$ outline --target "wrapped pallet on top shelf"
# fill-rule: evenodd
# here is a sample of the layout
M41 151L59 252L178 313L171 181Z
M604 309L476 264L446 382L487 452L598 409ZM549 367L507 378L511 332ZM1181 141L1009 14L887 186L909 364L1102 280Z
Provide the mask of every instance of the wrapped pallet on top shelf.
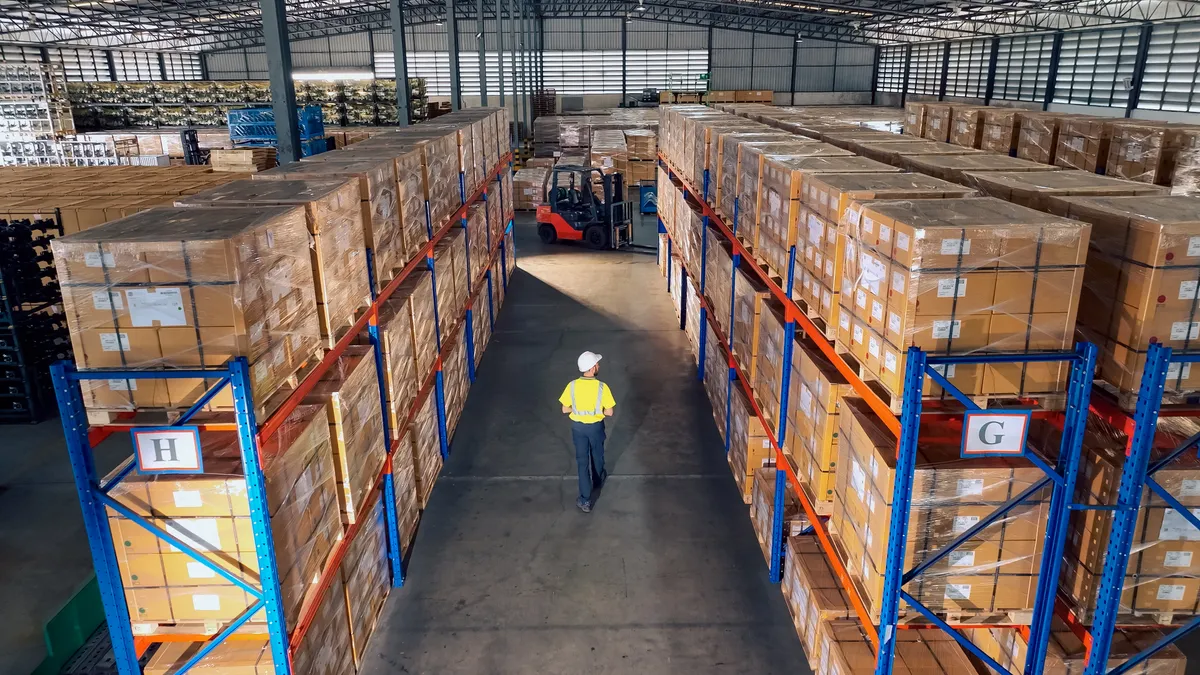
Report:
M1004 617L1004 622L1028 623L1036 592L1049 492L1043 488L929 569L931 573L917 577L907 587L909 593L931 611L968 623L987 617ZM849 574L859 582L868 611L878 621L886 565L895 473L896 438L886 431L861 398L845 397L839 420L839 469L830 524L845 551ZM1028 463L1003 457L962 459L957 444L925 441L916 460L908 533L908 542L902 567L912 569L1016 494L1034 485L1044 474ZM1030 430L1030 444L1039 451L1051 448L1049 426L1036 419Z
M761 551L769 564L771 544L773 533L775 489L777 469L761 467L753 470L750 510L751 520ZM791 485L787 484L785 488L783 519L783 537L785 542L800 535L810 525L808 520L801 509L800 503Z
M384 442L383 423L378 381L371 349L367 346L350 346L304 400L308 403L325 405L333 448L333 456L343 520L349 525L356 523L364 504L372 497L372 489L384 463L387 449Z
M906 159L907 169L964 185L974 187L970 173L977 172L1004 171L1008 172L1027 171L1053 171L1060 167L1004 155L989 153L964 155L933 155L913 156Z
M397 183L394 160L340 162L331 160L322 162L307 162L291 163L254 175L255 179L283 180L326 179L354 179L358 185L365 243L372 250L373 274L378 287L382 288L409 259L405 254L408 250L403 239L397 201Z
M260 208L215 208L207 210L155 208L51 242L76 361L80 368L186 368L219 366L235 355L249 358L253 393L261 414L269 398L321 348L304 212L298 208L264 206ZM216 381L143 379L82 382L84 399L89 410L108 411L147 408L186 410ZM233 410L233 395L225 389L208 404L214 409Z
M1104 174L1105 170L1113 128L1113 120L1100 118L1078 117L1070 117L1062 120L1060 124L1056 150L1054 154L1054 164L1060 167L1078 169L1095 173Z
M343 537L325 408L319 405L302 405L289 415L280 431L260 447L285 619L292 626L336 543ZM250 531L250 509L237 434L229 432L200 432L204 473L186 475L129 473L110 495L129 509L201 551L225 559L224 568L250 584L257 580L258 558ZM180 629L196 633L209 633L203 626L233 620L254 601L251 595L132 522L110 511L109 521L133 628L137 635L161 635ZM266 632L265 611L253 615L243 632Z
M377 500L367 515L354 539L349 544L340 565L339 572L343 584L348 612L353 661L356 668L361 667L367 657L366 646L373 633L391 587L391 582L386 553L386 537L382 502Z
M1059 171L1023 172L995 171L965 174L978 189L985 194L1027 207L1063 215L1062 199L1066 197L1087 196L1115 196L1164 195L1168 192L1166 188L1094 174L1078 170L1061 170Z
M758 468L775 466L775 454L765 429L756 414L740 382L734 382L729 402L730 408L730 429L728 461L740 494L747 505L751 501L753 484L753 473Z
M917 137L923 137L925 132L927 104L918 102L907 102L904 107L905 111L905 121L903 129L903 134Z
M412 436L413 460L418 505L422 510L427 506L432 490L443 464L440 435L436 407L436 396L428 395L425 399L414 418L410 430Z
M397 176L403 185L410 185L405 177L420 177L422 198L428 201L428 216L433 228L443 225L462 203L462 195L459 182L459 138L453 127L425 123L377 135L339 153L349 158L364 155L375 157L390 156L397 158ZM414 150L420 155L420 172L416 173L417 159L411 154ZM404 227L406 234L412 231L406 220ZM399 203L404 204L405 200L400 196ZM409 191L416 191L413 184Z
M1149 184L1169 185L1177 154L1184 143L1189 126L1160 122L1124 120L1114 124L1106 167L1107 175Z
M709 175L709 198L715 197L716 183L719 179L720 142L721 134L752 131L766 129L764 125L741 118L725 116L718 120L710 121L697 125L690 158L693 173L697 176L697 187L703 191L704 185L704 173L707 169Z
M1129 196L1121 197L1072 197L1059 200L1065 215L1093 225L1081 302L1094 309L1079 316L1082 336L1098 346L1098 376L1102 382L1119 396L1122 405L1131 411L1137 397L1150 343L1158 342L1178 351L1194 351L1200 344L1200 324L1196 323L1197 289L1200 278L1200 218L1200 198L1175 196ZM1166 383L1167 400L1178 402L1200 390L1200 373L1188 364L1172 364Z
M308 231L313 243L310 251L321 336L327 348L331 348L355 321L361 308L369 303L370 295L359 191L355 181L344 180L319 180L235 181L180 200L175 204L190 207L238 207L276 205L291 205L304 207Z
M825 553L814 539L807 537L790 537L787 541L787 553L781 589L809 663L826 662L820 649L821 645L818 639L821 625L828 623L858 625L845 590L834 574Z
M1007 627L981 627L968 629L964 633L972 643L1010 672L1022 671L1027 662L1027 642L1019 629ZM1043 672L1049 675L1074 675L1084 673L1087 666L1089 647L1065 625L1056 619L1052 625ZM1104 667L1107 672L1116 668L1164 638L1164 631L1145 627L1139 627L1131 630L1117 629L1112 638L1112 644L1108 663ZM1183 675L1186 671L1186 657L1176 645L1168 645L1137 665L1134 671L1142 675Z
M1072 343L1090 225L990 198L951 198L860 202L845 210L840 225L846 240L837 341L860 362L866 374L890 394L894 406L898 406L907 348L914 345L935 354L967 354L979 351L1016 354L1067 349ZM1056 363L996 363L958 366L946 372L946 378L968 396L995 398L1032 395L1060 395L1069 369ZM926 395L937 392L936 385L926 384Z
M982 106L968 106L954 105L951 126L948 141L956 145L971 148L981 148L985 128L984 121L986 112L989 108Z
M1021 125L1020 121L1021 117L1026 111L1010 108L989 108L983 112L983 131L979 148L982 150L1015 156L1020 134Z
M945 103L930 103L925 105L925 125L922 137L942 142L949 142L953 127L955 107Z

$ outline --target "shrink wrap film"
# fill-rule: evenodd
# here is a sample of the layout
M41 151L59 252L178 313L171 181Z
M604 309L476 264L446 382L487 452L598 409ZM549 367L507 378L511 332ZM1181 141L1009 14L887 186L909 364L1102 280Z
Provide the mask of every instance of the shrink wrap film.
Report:
M755 413L750 401L745 392L742 383L734 381L729 401L730 409L730 423L728 459L734 479L744 502L750 503L753 485L753 473L756 469L775 466L776 457L765 429Z
M1161 185L1172 185L1171 179L1178 153L1185 145L1189 137L1195 133L1195 127L1158 122L1138 122L1126 120L1113 125L1106 168L1107 175L1139 182Z
M949 142L953 127L955 107L942 103L930 103L925 105L925 127L922 136L928 139L943 142Z
M550 169L535 167L526 167L516 172L513 176L514 206L515 210L536 210L538 206L546 202L546 193L550 176Z
M1058 167L1009 156L989 153L963 155L926 155L905 157L906 168L945 180L975 188L973 173L998 171L1009 172L1036 172L1057 170Z
M1176 159L1170 182L1172 195L1200 196L1200 129L1189 128L1182 133L1182 139L1176 155Z
M394 486L398 533L402 557L407 557L415 535L420 515L420 509L417 499L417 486L415 469L413 461L414 453L414 434L412 428L406 428L397 434L398 445L392 459L392 473Z
M1020 172L992 171L975 173L967 172L967 176L979 190L985 194L1027 207L1064 216L1062 201L1063 197L1162 195L1168 193L1165 188L1104 176L1100 176L1081 170L1062 170L1060 171Z
M1061 120L1054 163L1058 166L1101 174L1105 173L1113 127L1113 121L1100 118L1073 117Z
M963 106L955 105L953 109L951 126L948 140L953 144L969 148L981 149L985 128L985 114L989 109L985 107Z
M983 112L983 131L980 143L980 150L1015 156L1020 136L1022 110L1007 108L989 108Z
M366 646L375 629L381 611L391 588L391 581L386 542L387 536L381 499L377 499L355 536L351 541L341 562L339 571L344 590L348 612L353 661L356 667L361 667L366 658Z
M964 633L969 640L1010 672L1021 672L1027 663L1027 642L1018 628L981 627L968 629ZM1088 647L1060 621L1055 620L1051 628L1043 671L1047 675L1082 675L1086 670ZM1110 657L1104 670L1110 671L1125 663L1128 659L1149 648L1166 636L1160 629L1138 628L1130 630L1117 629L1112 638ZM1186 670L1186 657L1176 646L1170 645L1128 671L1142 675L1183 675Z
M727 421L726 417L729 393L728 358L710 324L704 327L707 332L704 386L712 406L714 420L723 441L727 435Z
M904 107L905 113L905 118L903 132L905 135L914 136L919 138L924 136L926 125L927 104L916 102L907 102Z
M443 465L440 436L436 408L436 397L431 395L426 397L412 423L410 429L412 438L413 462L417 492L417 501L421 509L425 508L434 484Z
M1054 164L1061 123L1071 116L1053 113L1024 112L1019 116L1020 132L1016 148L1016 157L1045 164Z
M851 148L854 153L892 166L903 167L906 158L915 155L965 155L980 152L973 149L926 139L909 139L905 137L896 139L856 141Z
M740 145L744 142L775 142L786 141L790 138L788 134L765 128L759 131L722 132L718 136L718 150L717 163L719 167L715 182L717 189L714 196L716 208L733 228L735 220L735 200L739 198L741 173L740 156Z

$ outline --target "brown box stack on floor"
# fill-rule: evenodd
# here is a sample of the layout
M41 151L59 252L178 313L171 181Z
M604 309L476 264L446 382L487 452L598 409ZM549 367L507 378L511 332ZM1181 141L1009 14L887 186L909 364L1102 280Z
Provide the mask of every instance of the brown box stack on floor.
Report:
M993 198L957 199L866 201L846 209L839 226L847 237L837 341L860 361L868 374L894 395L902 390L905 350L915 345L931 353L956 354L979 352L1022 353L1071 348L1090 226L1067 218L1053 216ZM1068 370L1057 363L961 365L945 376L965 394L995 397L1062 392Z
M415 251L418 244L410 247L405 244L398 211L395 165L393 160L342 162L332 161L292 163L254 175L255 179L285 180L326 179L354 179L358 185L365 243L372 251L374 277L379 288L383 287L409 259L408 250Z
M335 544L343 538L325 409L318 405L302 405L289 415L280 431L259 447L286 622L293 626ZM250 523L250 511L237 434L230 432L200 432L204 474L178 475L130 473L110 492L113 498L203 553L223 559L221 567L253 586L257 583L258 558ZM137 525L110 510L109 521L130 615L136 635L164 634L181 624L204 633L203 625L222 624L235 618L254 601L245 591ZM262 610L249 619L253 624L267 623Z
M1015 155L1020 135L1021 123L1021 117L1026 111L1014 109L996 108L987 108L983 114L983 131L979 148L983 150L1002 154Z
M1128 196L1166 194L1165 188L1104 176L1100 176L1081 170L1060 170L1062 171L1020 172L992 171L966 174L975 186L985 194L1027 207L1064 216L1062 198L1081 196Z
M1046 164L1054 164L1060 126L1069 116L1058 113L1036 112L1023 112L1020 116L1020 134L1017 142L1016 157Z
M781 589L809 663L819 664L824 662L820 639L822 624L849 625L857 627L858 621L851 607L849 598L830 566L826 555L816 540L810 537L791 537L786 540L786 556Z
M353 661L356 667L361 667L366 659L366 645L374 631L391 586L390 572L386 550L386 534L382 502L377 500L360 527L355 537L348 546L339 568L339 574L344 587L345 599L348 611Z
M628 182L628 150L623 132L612 130L595 130L593 134L589 162L589 166L600 169L605 174L620 173Z
M76 364L81 368L186 368L222 366L230 357L245 356L250 362L253 399L261 404L319 350L320 342L304 212L298 208L264 206L260 208L153 209L52 242ZM214 382L185 379L157 380L93 380L84 385L85 406L99 410L131 410L135 408L189 408ZM210 403L212 408L232 410L232 393L226 388Z
M1190 351L1200 346L1200 324L1197 311L1200 298L1196 290L1200 281L1200 198L1173 196L1134 196L1126 197L1074 197L1058 200L1065 215L1092 224L1092 240L1081 302L1093 309L1080 315L1080 326L1084 337L1099 347L1098 377L1124 395L1130 405L1139 389L1149 344L1157 342L1178 351ZM1200 390L1200 371L1194 372L1190 364L1173 364L1165 388L1170 395Z
M909 102L904 105L905 113L905 120L903 130L904 135L914 136L919 138L924 136L925 130L927 123L927 104L916 102Z
M355 181L344 180L312 180L236 181L178 201L177 206L198 207L253 207L269 205L299 206L304 208L309 233L312 238L311 259L322 337L326 347L331 348L355 321L361 308L369 303L370 297L359 190Z
M775 454L766 430L763 426L743 388L742 383L734 381L729 401L730 409L730 431L728 460L734 478L744 502L751 503L754 471L760 468L775 466Z
M949 104L941 103L931 103L925 105L925 125L922 137L942 142L949 142L953 129L954 107Z
M1106 168L1107 175L1150 184L1171 185L1171 177L1178 152L1185 144L1190 127L1160 122L1135 122L1127 120L1114 124Z
M963 632L972 643L1010 672L1021 672L1027 664L1027 642L1018 628L998 627L984 628L970 628ZM1043 672L1047 675L1082 675L1087 665L1088 647L1061 622L1056 619L1052 625ZM1148 649L1165 636L1161 630L1147 628L1117 629L1113 635L1109 660L1104 671L1110 671L1123 664L1130 658ZM1132 671L1144 675L1184 675L1186 668L1186 656L1174 645L1169 645L1135 667Z
M1123 616L1173 617L1158 622L1170 624L1200 613L1200 542L1196 531L1181 514L1148 488L1143 488L1132 546L1117 612ZM1077 615L1086 623L1093 621L1112 521L1112 511L1073 511L1071 516L1060 588L1070 599ZM1075 504L1116 505L1121 473L1125 464L1126 437L1107 427L1088 434L1084 445ZM1170 495L1191 510L1200 505L1195 486L1200 484L1200 462L1195 453L1184 453L1154 474L1156 480ZM1196 420L1188 418L1162 418L1157 432L1172 449L1200 430ZM1165 456L1167 445L1164 441L1152 460Z
M945 615L980 615L1022 613L1033 608L1050 490L1043 489L961 546L907 586L908 592L932 611ZM888 432L862 399L846 397L840 414L839 459L831 527L846 550L849 572L860 583L868 609L877 620L882 598L892 505L897 438ZM903 568L911 569L1019 493L1043 478L1043 474L1025 460L1005 458L961 460L958 444L926 442L918 452ZM1030 444L1050 448L1046 426L1036 421L1030 431Z
M955 105L953 109L952 123L948 140L953 144L976 149L981 148L985 129L984 120L988 107L963 106Z
M544 203L546 198L547 184L551 170L538 167L527 167L515 172L513 179L515 210L535 210L539 206Z
M1054 165L1104 174L1113 130L1114 121L1101 118L1077 117L1069 117L1061 120L1054 160Z
M838 460L839 417L842 397L851 393L849 382L823 353L810 344L798 341L793 351L792 373L789 383L789 411L787 448L797 465L796 471L810 490L810 498L816 503L828 507L832 499Z

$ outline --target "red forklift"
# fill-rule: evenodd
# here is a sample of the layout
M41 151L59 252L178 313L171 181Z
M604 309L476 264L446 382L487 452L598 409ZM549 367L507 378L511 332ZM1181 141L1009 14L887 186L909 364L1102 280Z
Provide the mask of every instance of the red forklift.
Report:
M543 243L550 244L560 241L582 241L594 249L616 249L632 247L632 205L624 199L623 176L619 173L604 174L599 168L568 165L554 166L547 188L547 199L537 209L538 235Z

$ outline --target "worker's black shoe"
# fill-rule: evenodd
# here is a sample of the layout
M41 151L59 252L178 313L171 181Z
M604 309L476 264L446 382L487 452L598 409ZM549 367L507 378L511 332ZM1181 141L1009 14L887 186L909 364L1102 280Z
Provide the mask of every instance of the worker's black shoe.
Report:
M580 497L577 501L577 507L584 513L590 513L592 510L592 506L589 502L585 501Z

